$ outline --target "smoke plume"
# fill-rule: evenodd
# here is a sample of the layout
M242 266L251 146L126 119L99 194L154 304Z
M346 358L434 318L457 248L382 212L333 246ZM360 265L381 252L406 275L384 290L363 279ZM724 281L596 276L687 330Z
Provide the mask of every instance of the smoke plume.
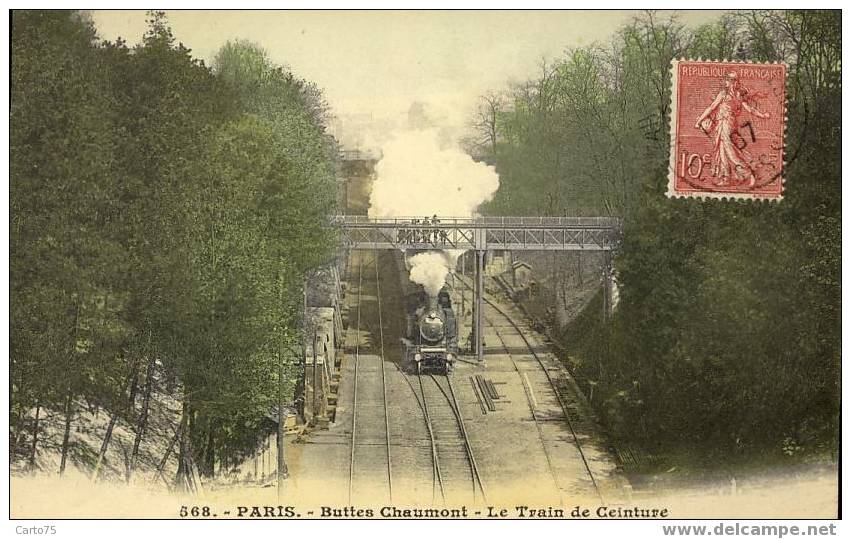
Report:
M479 205L491 199L499 186L499 178L494 168L475 161L434 127L407 131L398 134L382 147L383 156L376 166L377 177L372 187L368 215L373 218L406 217L421 219L435 215L441 218L473 217ZM455 266L461 251L432 251L418 254L409 259L411 266L410 277L412 281L421 284L430 295L435 296L443 285L448 274Z
M376 166L377 177L371 190L369 217L421 217L434 215L452 217L471 217L479 205L491 199L499 185L499 179L493 167L473 161L471 157L455 146L441 147L439 130L433 128L400 133L382 147L383 157Z
M420 253L410 258L409 262L411 266L410 273L410 277L411 281L422 285L428 294L433 297L437 295L445 282L446 277L454 264L451 265L450 258L446 255L444 251L430 251Z

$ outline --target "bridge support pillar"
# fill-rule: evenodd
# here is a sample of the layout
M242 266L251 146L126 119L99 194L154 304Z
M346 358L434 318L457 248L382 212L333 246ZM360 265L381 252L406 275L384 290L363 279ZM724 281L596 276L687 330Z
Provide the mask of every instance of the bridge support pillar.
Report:
M603 278L602 277L603 290L602 300L603 305L603 322L608 321L612 311L612 257L610 251L604 251Z
M486 250L476 250L475 294L474 301L474 325L475 349L477 360L481 362L484 360L483 355L484 340L483 339L483 304L484 282L484 263Z

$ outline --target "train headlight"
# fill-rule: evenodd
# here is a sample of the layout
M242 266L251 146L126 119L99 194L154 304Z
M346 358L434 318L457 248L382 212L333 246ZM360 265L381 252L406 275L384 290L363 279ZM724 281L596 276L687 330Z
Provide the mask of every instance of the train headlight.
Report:
M420 353L416 353L414 356L414 361L418 362L421 361L422 357Z

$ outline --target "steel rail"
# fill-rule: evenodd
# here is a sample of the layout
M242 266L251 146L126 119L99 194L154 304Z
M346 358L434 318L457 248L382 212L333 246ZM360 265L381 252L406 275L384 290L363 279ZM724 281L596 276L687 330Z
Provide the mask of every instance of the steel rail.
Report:
M434 495L435 487L439 484L442 498L445 504L445 495L443 487L437 455L436 443L431 424L426 408L424 406L424 402L417 393L407 374L396 364L397 370L401 373L405 381L409 386L420 409L423 413L425 422L431 445L432 459L433 485L433 493L432 504L435 499Z
M543 362L529 342L524 333L513 319L493 301L489 299L483 294L482 299L510 323L514 328L525 344L545 375L554 393L562 411L571 434L586 471L594 487L595 491L602 504L605 502L595 477L591 469L584 451L580 442L566 405L552 378ZM462 277L461 281L466 287L473 289Z
M379 358L381 366L383 404L385 419L385 432L387 460L387 474L389 498L392 503L393 498L392 477L391 448L390 437L389 414L387 398L387 390L385 364L384 339L381 311L381 302L380 279L378 257L377 249L374 253L376 281L376 293L378 316L378 320L380 339L380 354Z
M425 395L422 386L421 378L419 376L421 396L417 394L417 392L409 377L397 363L393 364L400 373L410 389L419 407L422 412L430 442L432 457L432 480L433 484L432 495L432 504L435 500L435 487L439 486L443 502L446 503L445 491L438 459L437 446L432 423L428 413L427 405L425 401ZM398 317L399 330L399 334L404 336L405 332L403 326L403 317Z
M355 362L354 375L353 398L351 431L351 447L349 477L348 493L349 504L352 500L352 494L354 474L355 451L356 443L357 413L357 391L360 333L361 315L361 306L363 275L363 262L361 259L358 266L358 288L356 333L355 344Z
M482 500L486 502L487 498L479 470L475 458L463 418L450 377L445 375L449 389L449 395L438 381L434 374L430 374L430 376L449 404L459 428L470 468L474 499L475 502L477 485L482 495Z
M433 470L435 474L443 502L446 503L446 495L444 482L439 462L439 455L437 449L436 439L434 435L433 425L429 411L422 376L418 374L418 377L422 399L422 407L432 445L433 463Z
M541 368L547 379L556 397L563 412L564 417L574 439L574 443L579 453L585 468L601 503L605 503L601 492L590 466L570 417L566 404L563 399L546 367L518 325L500 308L494 302L483 297L484 301L490 305L500 314L514 327Z
M555 470L550 453L547 447L542 427L535 410L535 405L531 393L531 387L527 387L526 380L524 381L523 374L500 333L493 322L490 318L484 317L491 326L502 345L520 379L522 385L529 405L530 411L538 433L552 479L562 505L564 505L562 493Z
M460 405L457 399L453 384L450 377L447 374L445 377L454 403L454 407L459 424L463 434L468 454L476 480L482 495L482 500L486 503L487 499L481 475L473 452L472 447L461 412Z

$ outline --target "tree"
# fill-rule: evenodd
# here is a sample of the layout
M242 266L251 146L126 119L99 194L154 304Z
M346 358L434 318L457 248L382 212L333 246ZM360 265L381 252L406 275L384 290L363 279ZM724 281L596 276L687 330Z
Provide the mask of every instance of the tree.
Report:
M753 11L732 13L690 32L675 20L648 13L622 28L606 49L595 45L568 51L533 79L512 91L514 103L504 114L495 162L501 177L500 190L485 210L490 213L580 214L585 209L617 215L624 219L623 239L615 258L621 300L612 322L602 322L597 297L561 336L581 381L594 384L595 404L616 440L666 454L682 453L728 459L743 455L782 455L791 451L817 454L835 448L838 416L840 211L840 16L834 11ZM666 200L670 61L679 56L785 62L789 65L787 162L785 200L778 205Z
M107 382L119 366L114 357L121 333L108 302L109 285L115 277L121 252L106 231L112 218L115 184L101 181L113 175L115 119L110 113L112 101L106 86L106 67L93 47L95 36L92 26L68 12L15 11L12 21L12 42L11 169L10 211L11 215L11 326L10 339L13 405L12 434L22 432L24 417L32 406L62 409L65 416L61 472L71 448L70 429L77 396L91 391L93 372L101 372L104 391L116 389ZM34 421L31 461L35 463L38 420Z
M316 86L271 63L258 47L244 44L224 48L217 75L174 38L164 12L151 12L142 43L130 50L123 41L98 43L92 25L74 12L17 12L13 13L12 192L12 424L9 437L16 458L36 463L40 419L46 409L63 414L61 471L70 463L95 465L94 478L109 469L105 460L116 425L123 423L135 431L126 477L140 464L153 402L164 392L182 401L183 415L171 445L179 445L179 484L197 486L197 467L205 474L214 474L216 463L231 462L251 453L267 433L262 425L284 389L291 401L300 372L298 361L281 370L283 351L301 341L303 274L332 258L335 240L326 219L334 202L336 149L324 126L328 108ZM81 404L105 408L110 415L99 450L76 446L72 426Z
M474 149L482 151L492 159L495 158L497 151L497 143L499 139L501 131L501 121L500 117L505 106L505 101L503 96L493 93L489 93L479 97L479 103L472 122L472 128L479 135L475 138Z

